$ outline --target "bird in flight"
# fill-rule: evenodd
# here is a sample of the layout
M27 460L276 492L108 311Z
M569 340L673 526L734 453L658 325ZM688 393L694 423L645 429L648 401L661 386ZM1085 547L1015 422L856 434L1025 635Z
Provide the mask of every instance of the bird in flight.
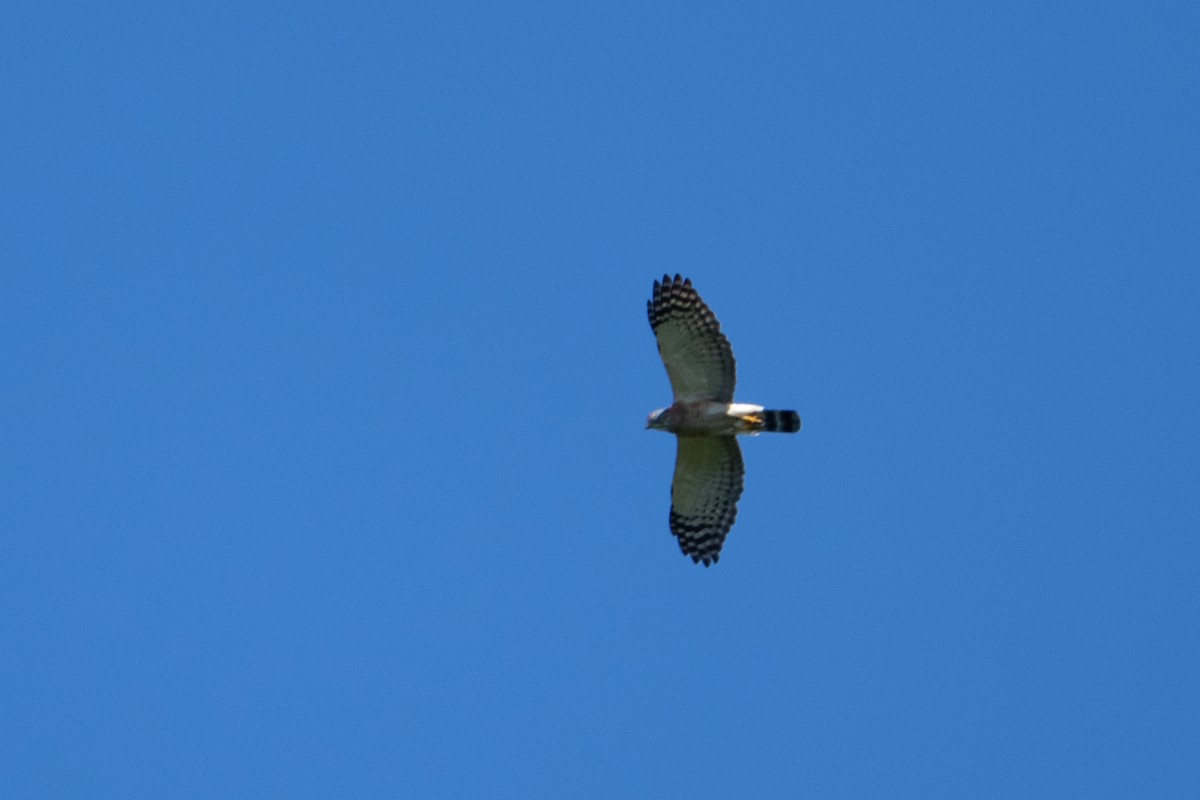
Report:
M765 432L797 433L802 423L795 410L767 410L763 406L733 402L735 379L735 362L732 349L716 318L688 280L677 275L654 282L652 298L648 303L648 317L673 390L673 405L650 413L646 428L677 434L677 450L669 524L684 554L707 567L717 562L724 542L737 514L736 504L743 491L744 466L736 435Z

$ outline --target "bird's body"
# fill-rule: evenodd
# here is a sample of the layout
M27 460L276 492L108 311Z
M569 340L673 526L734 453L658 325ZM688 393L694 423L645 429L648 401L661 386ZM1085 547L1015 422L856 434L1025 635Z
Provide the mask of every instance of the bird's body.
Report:
M761 405L738 403L723 403L712 401L682 401L652 413L648 419L647 427L681 435L698 436L711 436L744 434L755 435L761 432L794 432L799 429L799 418L796 412L767 410Z
M678 444L669 523L684 553L705 566L718 562L721 548L737 514L736 504L743 490L744 467L736 435L766 432L797 432L802 424L796 411L769 410L759 405L733 402L735 366L732 350L715 317L688 281L678 275L654 282L653 296L648 305L648 316L673 389L674 404L650 413L646 427L677 434Z

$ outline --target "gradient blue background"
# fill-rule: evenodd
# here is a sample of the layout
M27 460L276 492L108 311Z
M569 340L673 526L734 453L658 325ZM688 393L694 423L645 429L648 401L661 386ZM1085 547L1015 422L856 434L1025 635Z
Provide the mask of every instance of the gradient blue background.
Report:
M1200 14L1195 3L807 4L721 3L7 4L0 13L2 188L0 447L0 792L5 798L348 797L985 797L1192 798L1200 796L1200 201ZM642 424L670 395L644 314L652 280L665 272L689 274L718 314L740 360L739 399L801 410L801 434L745 440L748 486L721 564L705 571L682 557L666 526L674 442Z

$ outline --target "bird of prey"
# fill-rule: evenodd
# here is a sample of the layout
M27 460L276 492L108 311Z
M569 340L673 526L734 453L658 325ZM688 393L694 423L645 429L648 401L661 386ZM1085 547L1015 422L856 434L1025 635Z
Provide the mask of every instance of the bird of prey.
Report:
M672 406L650 413L646 428L670 432L677 435L677 450L669 524L684 554L707 567L717 562L726 537L737 515L736 504L743 491L744 466L736 435L764 432L796 433L801 427L800 416L794 410L766 410L763 406L733 402L736 360L715 316L692 286L691 280L677 275L654 282L652 298L648 303L648 317L675 396Z

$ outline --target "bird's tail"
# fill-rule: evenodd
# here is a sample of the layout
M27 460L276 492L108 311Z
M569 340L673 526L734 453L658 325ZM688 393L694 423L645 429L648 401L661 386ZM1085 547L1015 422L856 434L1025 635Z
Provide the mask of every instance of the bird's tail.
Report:
M799 414L793 410L763 410L758 414L762 419L762 431L772 432L795 433L801 429L801 420Z

